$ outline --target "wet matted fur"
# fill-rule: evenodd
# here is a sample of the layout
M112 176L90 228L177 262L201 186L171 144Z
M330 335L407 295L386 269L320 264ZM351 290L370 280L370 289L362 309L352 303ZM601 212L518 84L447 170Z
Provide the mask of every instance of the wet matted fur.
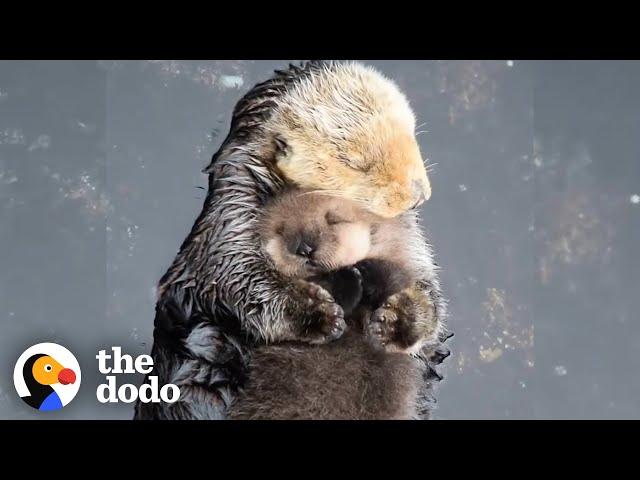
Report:
M207 168L209 187L203 208L168 271L159 282L152 354L160 384L171 383L180 386L181 399L173 404L136 404L135 419L222 419L237 390L245 381L251 346L255 343L305 340L295 323L283 319L299 318L301 326L309 313L307 298L273 269L261 249L256 229L257 213L290 179L302 187L319 188L362 202L374 212L387 216L399 215L414 226L406 247L419 264L441 325L445 317L445 304L441 297L437 272L428 243L422 238L416 211L406 211L430 195L430 186L413 134L414 120L405 98L392 83L373 70L356 64L310 62L277 72L272 78L255 86L235 105L229 134Z

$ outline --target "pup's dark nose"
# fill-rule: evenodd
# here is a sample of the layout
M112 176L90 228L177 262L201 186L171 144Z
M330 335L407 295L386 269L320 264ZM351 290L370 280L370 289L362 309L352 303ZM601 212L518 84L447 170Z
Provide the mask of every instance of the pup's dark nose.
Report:
M303 257L308 258L312 255L313 251L315 250L313 246L303 240L304 241L301 241L296 251L296 254Z
M299 256L310 259L317 247L317 243L314 237L305 232L293 235L287 240L287 248L290 253Z

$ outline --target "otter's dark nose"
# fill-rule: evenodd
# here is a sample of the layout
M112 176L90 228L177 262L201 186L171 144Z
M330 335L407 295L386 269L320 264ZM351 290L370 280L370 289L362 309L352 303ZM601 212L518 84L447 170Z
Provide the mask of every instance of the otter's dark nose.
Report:
M290 253L306 258L310 258L313 253L316 249L316 243L307 235L297 235L290 238L287 243L287 247Z
M314 247L305 241L303 241L305 240L301 241L296 251L296 254L303 257L307 258L311 257L311 256L314 251Z
M425 200L425 194L424 189L421 183L414 181L412 185L413 197L415 202L412 208L416 208L423 204Z

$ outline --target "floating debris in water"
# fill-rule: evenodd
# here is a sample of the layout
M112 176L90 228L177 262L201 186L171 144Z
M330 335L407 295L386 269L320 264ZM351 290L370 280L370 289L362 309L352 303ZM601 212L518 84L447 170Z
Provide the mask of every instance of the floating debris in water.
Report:
M521 324L521 316L518 312L522 310L518 304L512 305L505 291L497 288L488 288L487 293L487 301L483 302L483 307L485 315L486 329L483 333L485 339L479 348L479 360L485 363L490 363L496 361L505 354L518 351L523 352L528 358L533 347L534 337L533 325Z
M130 333L130 338L131 338L136 341L139 341L140 337L139 333L137 328L134 327Z
M630 203L635 204L639 204L640 202L640 195L636 194L634 194L630 196Z
M467 191L467 186L463 184L460 184L459 186L459 190L460 192L464 192Z
M507 67L513 67L514 65L514 61L512 60L507 60L506 63Z
M28 151L31 152L37 150L45 150L49 148L51 143L51 139L49 135L43 135L38 136L36 140L28 147Z
M73 127L75 130L80 132L84 134L92 134L96 132L97 128L94 124L86 122L79 120L75 120Z
M105 194L98 189L96 181L89 175L85 173L80 176L78 180L72 179L65 179L56 174L52 175L52 178L61 184L59 190L64 199L74 200L82 202L91 214L102 215L112 208L109 200Z
M0 132L0 144L15 145L25 145L25 138L24 134L21 129L13 128L7 128Z
M498 347L494 348L486 348L486 349L482 346L480 346L479 351L479 356L481 361L488 363L490 363L498 359L503 353L502 349Z
M560 365L554 367L554 373L558 376L565 376L567 373L567 371L566 367Z
M242 76L234 75L222 75L219 80L220 84L223 88L240 88L244 85L244 80Z
M18 177L16 175L12 175L4 179L4 174L0 174L0 180L3 180L5 184L9 185L10 184L16 183L18 181Z

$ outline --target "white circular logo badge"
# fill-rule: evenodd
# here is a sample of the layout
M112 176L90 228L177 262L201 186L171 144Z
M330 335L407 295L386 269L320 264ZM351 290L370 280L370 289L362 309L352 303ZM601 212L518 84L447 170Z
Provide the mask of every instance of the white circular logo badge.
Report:
M30 347L21 354L16 363L14 370L14 384L17 392L24 402L33 408L42 411L59 410L68 404L78 393L81 381L81 372L79 364L74 355L64 347L54 343L41 343Z

